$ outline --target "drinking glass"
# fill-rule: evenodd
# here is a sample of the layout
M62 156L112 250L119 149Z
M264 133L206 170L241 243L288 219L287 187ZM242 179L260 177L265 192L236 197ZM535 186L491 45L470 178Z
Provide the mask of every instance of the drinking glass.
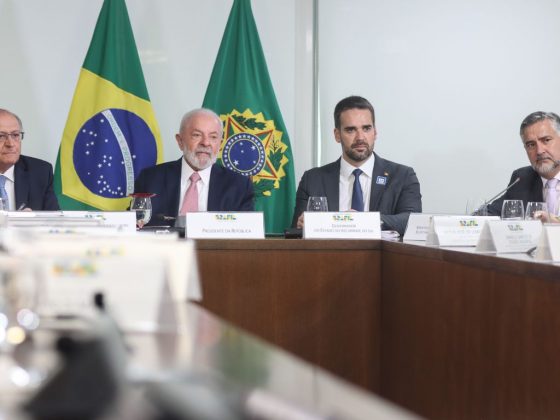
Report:
M501 217L504 220L524 220L524 208L522 200L504 200L502 208Z
M528 202L525 214L525 219L530 220L541 219L541 215L545 216L544 219L548 219L548 212L546 203L542 202Z
M33 343L32 336L33 331L39 326L39 317L35 311L37 295L37 286L33 272L28 268L23 267L20 262L0 256L1 265L0 272L0 364L3 374L0 380L0 390L2 395L8 394L15 389L21 389L38 385L44 378L44 374L34 366L30 351Z
M0 198L0 211L8 211L8 208L7 203L5 203L4 199Z
M141 228L150 221L152 212L151 198L155 194L147 193L136 193L131 195L132 199L131 201L130 210L136 212L137 227Z
M308 200L307 207L307 211L312 212L327 212L328 210L327 198L325 197L315 196L311 196Z

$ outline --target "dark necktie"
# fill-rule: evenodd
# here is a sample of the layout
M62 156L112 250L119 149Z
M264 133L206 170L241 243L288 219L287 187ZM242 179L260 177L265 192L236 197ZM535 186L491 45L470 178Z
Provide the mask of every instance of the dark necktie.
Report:
M355 177L353 187L351 207L353 210L360 211L364 211L364 204L363 195L361 187L359 180L360 175L363 173L361 169L356 169L352 172Z

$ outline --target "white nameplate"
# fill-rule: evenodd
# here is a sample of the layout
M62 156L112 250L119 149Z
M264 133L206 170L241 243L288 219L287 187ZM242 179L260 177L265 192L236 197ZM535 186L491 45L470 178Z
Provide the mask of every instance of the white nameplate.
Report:
M433 215L434 214L415 213L411 213L409 216L408 222L403 241L425 241L427 237Z
M303 237L306 239L381 239L380 216L380 212L304 212L304 222Z
M110 230L117 232L132 233L136 231L136 217L134 212L125 211L115 212L79 211L16 211L7 213L9 226L18 227L34 227L39 226L43 228L71 229L80 228L103 227L106 231Z
M160 235L106 236L91 236L82 237L78 240L74 237L67 235L37 235L31 243L26 243L24 248L20 246L20 252L22 256L39 257L78 257L82 258L93 257L128 257L140 260L154 256L162 258L166 264L166 275L172 299L178 302L183 302L187 300L201 300L202 296L194 245L193 241L180 240L174 236Z
M170 303L163 302L166 270L164 260L156 256L149 257L145 255L141 258L135 257L94 257L88 258L70 257L40 258L36 260L36 265L42 287L37 310L40 315L76 315L90 317L95 315L93 297L95 293L102 292L109 312L114 316L118 324L125 329L153 331L158 327L162 305Z
M195 212L193 213L187 213L185 219L186 237L196 239L264 239L264 217L262 212Z
M512 253L519 253L526 252L537 245L542 229L542 223L538 220L495 220L485 222L483 229L476 247L476 251L483 252Z
M560 262L560 224L544 224L535 255L535 259L541 261L545 261Z
M426 245L441 246L445 247L450 246L476 246L484 224L488 220L499 220L499 216L433 216L426 241Z
M64 217L76 218L81 217L85 219L99 220L102 226L113 228L121 232L131 233L136 232L136 215L134 211L63 211L62 213Z

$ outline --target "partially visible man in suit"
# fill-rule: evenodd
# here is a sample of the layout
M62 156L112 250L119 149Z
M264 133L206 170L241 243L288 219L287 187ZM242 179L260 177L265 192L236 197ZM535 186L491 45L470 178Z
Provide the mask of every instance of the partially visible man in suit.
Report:
M24 135L21 119L15 114L5 109L0 109L0 197L3 201L8 203L8 209L12 211L17 210L59 210L58 202L53 189L53 172L52 165L45 161L27 156L21 155L21 145Z
M159 225L167 218L175 218L188 212L201 211L254 211L252 182L250 178L233 172L215 163L218 155L223 133L222 123L218 115L207 109L196 109L185 114L181 121L179 133L175 138L183 155L180 159L144 169L139 175L135 183L135 193L156 193L152 200L152 218L148 225Z
M560 117L555 113L538 111L530 114L522 122L520 128L520 135L531 166L523 167L513 171L509 185L515 183L502 197L488 206L488 214L493 215L500 215L504 200L518 199L523 201L525 207L529 201L541 202L546 201L549 212L553 215L558 215L558 200L560 196Z
M300 182L296 195L296 202L292 226L303 227L303 214L310 196L326 196L329 211L367 210L381 212L382 229L398 231L402 236L406 228L410 212L421 212L422 208L419 182L413 169L384 159L373 152L377 131L375 125L375 115L373 107L367 99L357 96L350 96L340 101L336 106L334 112L335 127L334 132L335 140L342 145L342 157L332 163L305 172Z

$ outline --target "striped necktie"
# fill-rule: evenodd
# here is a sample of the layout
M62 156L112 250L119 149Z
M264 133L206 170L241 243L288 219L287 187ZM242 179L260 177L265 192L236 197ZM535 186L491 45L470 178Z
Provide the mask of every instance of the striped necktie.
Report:
M0 175L0 199L2 199L3 208L1 207L0 206L0 210L9 210L9 204L7 192L5 188L6 179L7 179L4 175Z

